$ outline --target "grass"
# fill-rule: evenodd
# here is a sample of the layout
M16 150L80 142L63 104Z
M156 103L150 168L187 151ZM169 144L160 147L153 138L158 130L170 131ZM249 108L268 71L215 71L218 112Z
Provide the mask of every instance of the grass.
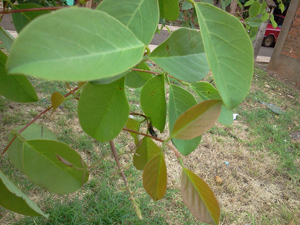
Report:
M240 115L233 125L227 127L217 124L207 134L203 135L202 141L198 149L183 159L186 165L208 183L215 193L221 205L221 224L300 224L299 210L300 204L299 145L291 140L289 133L300 130L299 123L299 114L300 104L298 91L270 76L262 69L256 68L252 87L250 93L242 104L233 111ZM0 224L7 224L188 224L202 224L194 218L184 205L180 195L180 174L181 168L174 160L173 152L166 151L166 161L168 168L168 189L164 199L154 203L145 192L141 181L142 173L134 168L132 164L132 139L128 133L122 132L115 142L122 166L144 217L143 222L137 219L112 156L108 156L91 171L89 182L78 191L67 195L58 195L50 193L36 186L13 167L6 155L0 159L1 170L47 213L51 215L48 220L43 218L32 218L19 215L0 208ZM107 143L100 143L95 141L81 130L77 117L77 101L71 100L64 103L61 108L57 110L52 120L48 116L44 116L37 122L45 125L55 133L58 139L76 149L86 162L90 165L111 150ZM0 127L3 132L0 133L0 144L1 150L5 147L9 130L28 122L45 108L50 106L50 94L57 91L64 95L67 91L63 82L56 82L44 81L32 78L31 80L39 94L40 101L25 106L0 98ZM136 89L128 88L126 93L131 107L131 111L142 113L139 103L140 88ZM286 113L282 115L277 115L257 101L271 103L283 109ZM217 184L213 178L217 175L223 179L223 184ZM160 134L162 138L168 134ZM229 162L228 167L223 161Z

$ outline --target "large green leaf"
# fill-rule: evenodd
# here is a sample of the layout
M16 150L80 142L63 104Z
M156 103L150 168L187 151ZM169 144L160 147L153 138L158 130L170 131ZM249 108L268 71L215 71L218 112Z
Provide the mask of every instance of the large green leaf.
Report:
M15 40L14 37L1 26L0 27L0 39L3 43L4 47L7 49L8 53L10 49L12 44L13 44L14 40Z
M85 81L111 77L122 73L130 69L141 60L144 53L144 44L136 38L134 34L126 27L116 19L102 11L83 8L68 8L37 18L24 28L16 40L11 49L9 58L7 62L7 68L10 73L22 73L47 79L56 80Z
M137 88L141 87L153 76L149 73L142 72L136 71L131 71L130 73L126 74L126 84L128 87ZM145 70L148 71L150 71L150 69L147 65L146 63L143 63L134 68Z
M178 118L174 125L171 137L181 139L187 140L192 139L201 135L211 128L217 120L220 114L222 103L222 101L218 100L208 100L198 104L194 106L188 110Z
M185 204L195 217L205 223L214 224L219 224L220 218L220 208L217 200L213 192L205 182L195 174L189 170L185 168L183 168L181 180L181 191L183 198Z
M40 125L36 124L33 123L23 131L21 135L22 135L23 140L27 141L30 140L44 139L49 140L57 140L56 136L48 129L47 128ZM9 148L8 151L9 158L11 161L18 169L20 171L25 174L25 170L24 170L22 161L23 161L22 155L23 147L23 141L17 138L13 142ZM23 128L23 126L21 126L14 129L16 133L17 132ZM16 135L12 132L9 136L9 141Z
M204 3L195 3L195 6L200 27L207 59L211 70L215 79L215 82L223 101L227 108L232 109L242 102L249 91L253 74L254 62L252 45L247 33L239 20L233 16L212 5Z
M171 75L178 79L190 82L194 82L198 81L202 79L206 76L209 71L209 68L206 57L201 36L198 31L186 28L182 28L173 32L167 40L166 40L160 45L151 53L150 58Z
M84 131L88 134L93 137L97 140L101 142L109 141L113 139L120 133L122 129L126 124L129 114L129 107L127 99L125 94L124 87L124 77L112 83L101 85L97 85L87 84L82 93L79 100L78 107L78 115L80 124Z
M138 132L139 132L140 126L140 122L132 118L128 118L128 120L126 124L126 127L129 129L134 130ZM139 137L138 134L131 132L130 133L130 134L134 139L136 145L138 145L139 141Z
M14 184L0 171L0 206L15 212L18 213L29 216L43 216L46 218L50 217L49 216L48 214L44 214L38 206L27 197L23 192L19 190L17 186Z
M158 0L159 3L160 17L170 21L174 21L178 18L179 14L179 5L178 0Z
M198 95L202 101L213 99L217 99L221 100L221 96L220 96L218 91L214 87L214 86L209 83L205 82L196 82L198 83L194 83L191 85L194 90ZM233 123L233 114L232 110L230 110L223 104L221 108L221 112L219 117L218 120L221 124L225 125L229 125Z
M105 12L117 19L123 24L129 28L136 36L140 40L147 46L151 41L157 28L159 17L159 10L157 0L105 0L100 3L97 9Z
M13 22L17 32L20 33L21 30L30 22L37 17L41 15L46 14L52 12L49 10L44 10L42 11L29 11L25 12L13 13L12 16ZM31 3L26 3L28 4L24 4L12 5L12 8L16 10L26 9L37 8L42 8L43 6Z
M172 134L172 130L175 123L179 116L193 106L197 104L197 103L193 95L184 89L178 86L174 85L170 85L169 92L169 130ZM190 140L184 140L180 139L172 138L173 143L180 152L181 153L186 156L187 155L197 148L200 143L201 139L201 136L200 136Z
M141 91L140 100L141 106L146 116L151 118L151 119L153 126L160 130L160 132L163 132L165 126L166 120L166 107L165 90L164 75L159 75L155 77L154 77L147 81L147 82L143 87Z
M79 189L88 179L88 172L87 167L78 153L67 145L58 141L50 140L29 140L25 141L22 137L18 136L17 138L19 142L22 142L22 146L17 146L22 148L19 148L17 153L19 154L18 158L22 159L19 164L13 164L30 178L35 184L52 192L62 194L73 192Z
M144 137L141 144L137 149L134 155L133 160L133 165L139 170L143 170L146 165L149 161L150 160L161 151L159 147L148 137Z
M156 201L160 199L165 195L167 184L167 171L163 153L159 153L153 157L152 158L146 165L143 172L143 185L146 191L154 201Z
M0 95L2 95L7 98L17 102L22 102L22 103L39 101L36 93L33 87L25 75L8 75L6 72L5 65L7 58L7 57L1 50L0 52Z

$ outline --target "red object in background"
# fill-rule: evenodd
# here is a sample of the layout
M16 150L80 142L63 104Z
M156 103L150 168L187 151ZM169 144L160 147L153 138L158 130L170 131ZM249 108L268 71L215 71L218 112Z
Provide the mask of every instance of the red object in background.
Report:
M278 37L281 30L282 25L285 17L281 15L274 15L274 19L278 25L277 28L273 28L272 24L270 22L267 26L262 45L268 47L274 46L274 45L276 42Z

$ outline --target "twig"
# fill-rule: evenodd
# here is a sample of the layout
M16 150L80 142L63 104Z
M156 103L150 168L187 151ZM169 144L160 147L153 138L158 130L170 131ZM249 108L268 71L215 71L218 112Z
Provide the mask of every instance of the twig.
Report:
M44 114L52 108L52 104L51 106L47 108L47 109L42 112L27 124L21 129L17 132L20 133L23 131L29 126L42 116ZM4 154L8 149L12 143L16 138L16 134L14 137L6 147L1 154L2 157ZM75 88L66 94L64 97L66 97L73 93L74 91L78 90L78 87Z
M13 10L0 12L0 14L7 14L16 13L23 12L38 11L42 11L57 10L63 8L67 8L70 6L66 6L62 7L51 7L35 8L25 9Z
M177 151L176 151L174 147L167 143L166 144L175 154L176 156L180 161L181 157Z
M90 166L87 168L90 169L94 167L101 161L110 154L108 153L104 155Z
M139 219L142 220L142 217L141 212L137 203L136 203L132 193L128 184L128 182L121 168L120 162L119 162L117 153L115 148L114 141L112 140L108 143L110 143L111 149L113 153L115 160L117 164L117 166L125 184L127 191L129 192L130 198L133 204L134 208L135 211Z
M139 113L137 113L131 112L130 115L142 116L143 117L146 119L148 118L144 115Z
M149 137L158 141L163 142L165 141L163 140L158 138L144 133L141 133L137 131L126 128L123 128L123 130L127 131L141 135L148 137Z
M1 21L2 21L5 11L5 10L7 6L8 2L6 1L3 6L3 13L1 17Z

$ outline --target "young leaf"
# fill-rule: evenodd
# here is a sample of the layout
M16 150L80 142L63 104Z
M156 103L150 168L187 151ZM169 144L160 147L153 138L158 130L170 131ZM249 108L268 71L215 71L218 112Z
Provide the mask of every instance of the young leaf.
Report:
M134 66L141 60L144 53L144 44L126 27L113 17L102 11L83 8L66 8L37 18L24 28L16 40L11 49L9 58L6 65L9 73L22 73L47 79L56 80L85 81L111 77L122 73L130 69Z
M267 4L265 0L263 0L262 4L261 5L259 14L262 14L266 13L267 9Z
M0 27L0 39L3 43L4 47L7 49L8 53L10 49L12 44L13 44L14 40L15 40L14 37L1 26Z
M207 61L205 52L201 36L198 31L186 28L182 28L173 32L170 37L157 47L150 55L150 59L157 63L161 67L167 72L176 78L189 82L194 82L198 81L202 79L206 76L209 71L209 67Z
M58 92L54 92L51 97L51 101L53 108L53 110L51 114L53 114L56 109L65 101L65 97Z
M159 75L157 76L152 78L147 81L147 82L143 87L141 91L140 100L141 106L146 116L151 118L152 124L161 132L163 132L165 126L166 120L166 107L165 90L164 75Z
M261 18L262 22L267 21L269 18L269 13L266 12L262 14Z
M158 0L159 3L160 17L170 21L174 21L178 18L179 14L179 5L178 0Z
M113 139L120 133L122 129L126 124L129 114L129 107L127 99L125 94L124 87L124 77L112 83L103 85L97 85L87 84L84 89L80 97L78 105L78 116L80 124L83 130L88 134L93 137L97 140L101 142L109 141Z
M105 0L98 5L97 9L105 12L117 19L126 26L134 33L136 37L146 45L149 45L155 33L159 19L159 10L158 5L156 0Z
M253 17L251 18L247 18L246 17L245 22L247 22L248 25L252 27L259 27L262 23L262 19L257 17Z
M277 24L274 18L274 15L272 14L270 14L270 21L274 29L277 28L278 25Z
M129 72L131 73L126 74L126 85L129 87L133 88L137 88L142 87L151 77L152 79L152 75L149 73L134 71ZM143 63L134 68L145 70L148 71L150 71L150 69L147 65L146 63Z
M209 83L205 82L197 82L197 83L190 84L194 90L198 95L202 101L208 100L212 99L221 100L221 96L220 96L218 91ZM222 105L221 110L220 117L219 115L218 122L219 122L224 125L228 125L232 124L233 120L233 115L232 111L227 108L225 107L227 106Z
M249 11L249 17L255 17L259 14L260 10L260 5L259 1L256 1L250 6Z
M148 162L156 155L161 151L159 147L150 139L152 138L144 137L141 144L137 149L134 155L133 160L133 165L139 170L143 170Z
M170 85L169 92L169 130L171 134L175 122L178 118L181 115L186 111L193 106L197 104L197 103L193 95L184 89L178 86L174 85ZM173 138L172 139L173 144L174 144L179 151L181 153L186 156L196 149L200 143L201 139L201 136L200 136L190 140L184 140Z
M218 100L207 100L196 105L189 109L178 118L174 125L171 137L180 139L189 140L201 135L211 128L217 120L220 114L222 103L222 101Z
M189 2L185 0L182 4L181 9L183 10L187 10L193 8L193 5Z
M38 101L38 98L36 93L33 87L25 75L8 75L6 72L5 65L7 58L7 57L1 50L0 53L0 94L9 99L18 102L26 103L27 102L33 102Z
M126 125L127 128L132 130L139 131L140 127L140 122L134 119L130 118L129 117L127 122ZM134 138L135 144L136 145L138 145L139 141L139 139L138 134L130 132L130 135Z
M35 184L52 192L60 194L70 193L79 189L88 179L88 172L87 167L78 153L67 145L58 141L48 140L30 140L26 141L18 136L17 138L19 143L23 143L18 150L14 152L18 154L18 156L13 156L22 159L18 164L13 164L30 178Z
M25 12L13 13L12 16L13 22L17 32L20 33L21 30L30 22L37 17L41 15L46 14L52 12L49 10L44 10L42 11L31 11ZM11 5L14 10L28 9L35 8L42 8L43 6L31 3L25 3L27 4L23 4Z
M248 1L243 5L246 7L251 5L256 1L254 0L250 0Z
M181 180L181 195L182 193L184 203L195 217L205 223L214 224L219 224L220 216L220 208L217 200L213 192L205 182L195 174L189 170L185 168L183 168Z
M209 65L214 77L216 85L218 89L223 101L227 108L232 109L241 103L249 91L253 74L254 61L253 54L253 48L247 33L239 20L233 16L209 4L197 2L195 5L199 22L201 29L201 33L206 54Z
M17 186L13 183L0 171L0 206L15 212L21 214L29 216L43 216L46 218L50 217L49 216L48 214L44 214L38 206L26 196L23 192L19 190Z
M146 191L154 201L160 200L165 194L167 186L167 174L166 165L164 159L163 153L159 153L153 157L152 158L146 165L143 172L143 185Z

